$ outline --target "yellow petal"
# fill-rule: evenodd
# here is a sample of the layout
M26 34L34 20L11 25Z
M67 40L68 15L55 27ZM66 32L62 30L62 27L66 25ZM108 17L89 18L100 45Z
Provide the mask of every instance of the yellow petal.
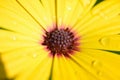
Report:
M54 58L53 67L52 76L52 80L77 80L77 78L75 74L74 73L74 69L73 69L71 64L68 62L71 61L62 55L62 56L55 55Z
M113 17L119 14L120 12L120 1L116 0L112 1L112 0L111 1L105 0L107 1L103 1L97 5L92 9L92 14L94 15L98 15L102 17L107 18Z
M74 62L74 64L73 67L77 67L78 70L82 70L82 71L77 71L75 70L78 73L77 76L79 78L80 75L81 74L81 76L83 76L86 77L86 76L89 76L87 78L85 78L85 80L91 79L91 80L97 80L100 79L98 78L97 71L94 68L93 69L91 65L88 64L88 62L84 61L87 60L87 57L85 57L83 54L84 54L83 52L75 52L75 54L74 55L70 55L70 58L71 58L72 64ZM84 80L84 77L83 80ZM83 58L85 58L83 59ZM83 74L83 75L82 74Z
M84 70L87 71L88 74L84 74L87 75L91 75L90 79L91 78L93 80L118 80L120 79L119 70L120 65L118 64L120 64L119 59L120 61L120 56L112 53L102 51L89 49L82 49L81 52L76 52L76 54L72 55L71 56L72 60L75 62L76 62L77 65ZM80 73L79 70L78 73ZM88 80L87 78L86 80Z
M87 31L85 34L81 35L81 41L80 39L81 45L81 47L88 48L104 49L108 49L111 50L109 49L114 50L120 50L119 42L120 38L119 40L120 36L119 37L120 29L120 25L119 21L120 17L118 16L112 19L113 20L108 20L108 22L102 23L101 22L101 26L100 24L97 28L95 28L92 30Z
M72 25L75 21L76 19L77 21L77 19L83 11L83 7L79 1L80 0L74 0L76 1L70 0L63 0L61 3L61 0L58 0L58 10L57 8L58 12L57 11L58 15L58 26L59 24L65 26L70 26L68 25L72 26L71 23L72 21Z
M48 1L50 2L47 2L44 0L41 1L39 0L34 1L34 0L29 1L29 3L28 5L28 1L22 0L17 0L15 1L19 4L17 5L21 5L22 6L25 11L26 9L26 12L30 14L31 15L33 15L31 17L39 24L46 29L48 29L48 25L49 27L54 24L53 20L52 19L52 15L50 14L50 10L49 9L54 6L52 5L53 3L53 1L51 0ZM47 5L49 6L44 6Z
M89 35L91 33L86 33L90 31L93 32L93 29L95 32L97 28L98 29L97 31L101 29L107 28L104 26L108 24L108 23L112 25L113 28L113 25L111 24L116 24L116 22L119 22L119 18L120 19L118 14L120 13L120 3L119 3L116 1L104 1L102 2L93 8L84 18L80 21L79 22L75 27L75 31L76 29L80 36L81 35L87 35L85 34ZM109 26L106 27L110 28Z
M97 36L92 38L91 36L91 39L87 40L89 41L83 42L81 44L81 48L88 48L97 49L110 50L120 51L120 41L119 43L120 39L120 35L111 35L107 36L99 37L99 35L95 35Z
M6 52L0 56L2 57L2 61L4 64L6 73L8 78L12 78L16 76L17 75L18 75L22 72L27 72L23 69L26 69L31 70L30 67L31 69L33 62L34 64L38 62L39 63L47 57L48 59L48 52L46 51L42 48L35 46L37 47L30 47L32 48L26 47L28 48L22 48L14 50L7 52Z
M86 32L80 36L83 36L84 39L89 39L87 38L93 37L97 35L99 35L99 37L107 35L119 34L120 32L120 25L119 20L120 22L120 16L117 16L113 18L108 20L103 20L103 22L100 22L98 25L97 23L95 27L95 25L91 26L95 28L89 29L91 28L87 29L86 28ZM100 25L100 23L101 23L101 24Z
M0 21L0 27L1 27L11 30L22 33L23 34L31 35L37 33L42 33L43 31L43 30L39 24L24 10L16 1L17 0L10 0L12 1L6 0L2 1L4 0L2 0L0 4L0 15L1 13L0 18L1 16Z
M63 26L68 27L68 26L73 27L73 25L77 23L79 21L77 20L81 21L79 19L85 14L87 13L87 10L88 12L93 5L94 5L95 1L96 0L80 0L82 1L78 0L74 0L76 1L70 0L61 0L63 1L59 0L57 2L57 11L58 15L57 13L58 18L57 16L58 21L58 25L62 26L63 28Z
M46 53L45 55L43 51L42 55L39 56L35 58L33 62L30 62L30 63L27 67L23 69L19 75L14 79L16 80L48 80L50 76L51 67L52 63L52 58L51 58L47 55L46 57ZM39 52L41 52L40 50Z
M70 58L69 61L69 63L74 70L73 72L76 76L76 80L98 80L98 78L96 78L96 76L94 74L90 73L90 71L86 69L83 65L82 66L80 62L80 64L76 61ZM82 60L80 58L77 60ZM84 63L83 59L82 62ZM86 64L86 66L87 66L87 65Z
M42 0L40 1L43 7L43 9L44 9L46 13L44 15L44 11L43 14L44 16L48 16L46 22L48 22L48 17L49 17L51 21L50 21L50 25L46 25L49 26L51 25L52 28L52 25L51 24L55 24L56 21L55 10L56 7L55 6L56 2L55 4L55 0ZM33 0L33 1L34 1L35 0Z
M82 51L84 56L85 55L89 56L89 58L93 59L88 61L90 62L88 63L92 62L93 69L95 66L97 70L98 69L101 70L101 74L100 72L101 77L104 76L102 77L107 77L108 76L112 78L114 79L112 80L119 80L120 78L119 69L120 71L120 64L119 59L120 61L120 56L116 54L101 50L86 49L83 49Z
M0 51L1 53L5 51L18 48L23 47L27 47L40 46L40 42L42 42L42 38L40 38L39 34L38 34L34 36L26 36L19 34L15 32L6 31L4 30L0 30L0 35L1 33L0 38Z

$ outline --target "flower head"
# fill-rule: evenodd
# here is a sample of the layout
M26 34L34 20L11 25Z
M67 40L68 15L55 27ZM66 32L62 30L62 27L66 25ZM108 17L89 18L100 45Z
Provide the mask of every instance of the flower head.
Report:
M105 0L99 3L95 0L29 0L31 1L25 0L1 0L0 5L0 56L6 72L6 76L10 79L23 80L119 80L120 78L119 70L120 64L119 59L120 61L120 55L117 55L120 53L120 0ZM113 54L117 52L118 54Z
M51 31L49 32L46 32L46 37L45 35L44 40L42 44L43 45L45 45L50 52L52 56L53 55L54 57L55 54L67 56L71 53L73 53L74 50L77 50L77 38L75 38L75 34L74 36L73 32L71 32L68 28L64 29L58 29L56 28Z

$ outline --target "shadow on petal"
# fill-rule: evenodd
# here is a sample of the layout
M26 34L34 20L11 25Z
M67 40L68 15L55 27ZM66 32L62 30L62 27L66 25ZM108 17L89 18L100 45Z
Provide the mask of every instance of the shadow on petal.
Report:
M7 79L6 74L3 63L1 58L1 54L0 57L0 80L13 80L11 79Z
M97 0L95 4L93 5L95 6L101 2L105 0Z

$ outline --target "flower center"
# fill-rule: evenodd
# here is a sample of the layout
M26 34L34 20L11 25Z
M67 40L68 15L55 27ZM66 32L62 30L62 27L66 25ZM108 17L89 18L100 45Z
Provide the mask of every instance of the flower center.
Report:
M52 54L57 54L55 53L60 54L66 54L71 53L74 49L75 51L76 45L76 40L74 35L73 32L72 32L67 28L65 29L55 29L47 33L46 32L46 36L44 36L44 43L43 41L42 45L46 45L48 50L50 50Z

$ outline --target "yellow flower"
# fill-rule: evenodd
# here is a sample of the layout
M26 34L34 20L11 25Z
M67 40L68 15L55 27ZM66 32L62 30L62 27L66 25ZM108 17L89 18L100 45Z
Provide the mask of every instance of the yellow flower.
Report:
M120 80L120 55L117 55L120 53L120 0L106 0L99 3L95 5L96 0L0 0L0 54L3 65L4 63L4 68L6 72L6 76L10 79L11 78L17 80ZM118 54L113 54L117 52Z

